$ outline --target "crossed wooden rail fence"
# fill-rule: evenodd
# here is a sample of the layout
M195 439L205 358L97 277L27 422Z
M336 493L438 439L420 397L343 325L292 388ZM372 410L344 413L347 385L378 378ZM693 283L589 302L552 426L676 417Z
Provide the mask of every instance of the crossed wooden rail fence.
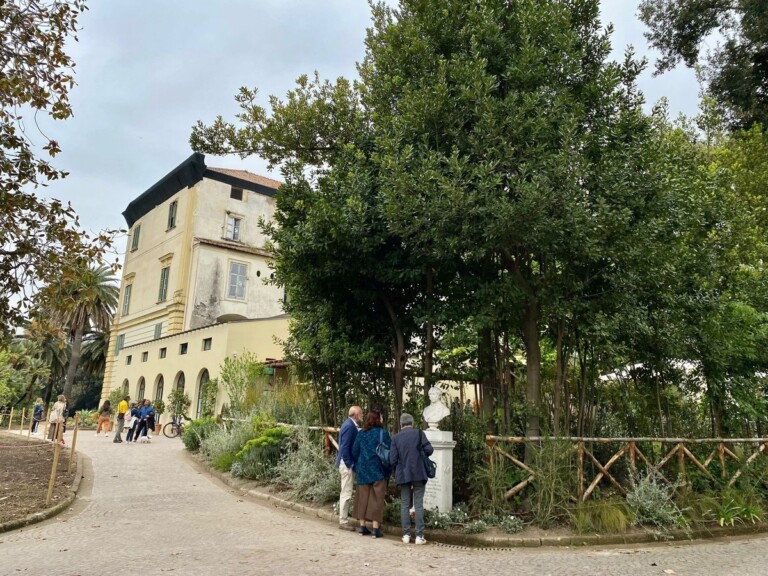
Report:
M721 480L727 480L727 487L732 486L753 461L761 455L768 455L768 438L716 438L702 439L641 437L635 438L544 437L516 437L487 435L486 442L491 451L491 466L494 461L494 455L508 460L527 474L525 478L506 491L506 498L510 499L536 481L536 472L508 450L502 447L504 444L523 445L529 442L561 441L575 444L578 491L577 498L582 501L586 501L603 480L608 481L621 495L627 495L628 489L610 470L622 457L627 458L631 478L638 478L638 461L645 465L645 473L640 480L645 483L654 477L670 482L661 470L676 458L678 478L686 478L686 459L705 476L714 482L715 478L709 467L715 460L719 461ZM656 464L639 448L638 443L653 443L661 445L673 445ZM595 455L593 445L604 445L618 442L621 447L603 464ZM689 447L693 445L712 445L712 449L704 460L697 458ZM753 452L743 460L729 446L742 445ZM738 463L738 468L730 474L726 465L727 458ZM596 473L587 486L587 474L590 463Z

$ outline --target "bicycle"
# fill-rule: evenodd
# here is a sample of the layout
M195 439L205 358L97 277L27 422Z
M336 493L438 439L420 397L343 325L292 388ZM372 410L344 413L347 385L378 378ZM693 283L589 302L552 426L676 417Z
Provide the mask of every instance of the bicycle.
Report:
M163 426L162 433L168 438L174 438L178 436L182 436L184 431L184 423L181 417L173 417L172 421Z

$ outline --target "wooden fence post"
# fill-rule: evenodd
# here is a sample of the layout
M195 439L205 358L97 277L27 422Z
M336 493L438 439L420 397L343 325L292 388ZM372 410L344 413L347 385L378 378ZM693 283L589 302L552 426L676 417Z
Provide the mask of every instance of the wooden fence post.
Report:
M631 475L633 481L635 480L637 475L636 460L636 454L635 452L636 448L636 444L634 440L633 440L628 443L629 449L629 463Z
M10 433L12 424L14 408L12 407L10 411L10 413L8 425L8 430Z
M79 425L79 414L76 414L74 418L74 424L73 435L71 444L70 449L70 454L68 468L68 473L71 473L75 452L78 431Z
M578 485L578 499L581 500L583 496L584 492L584 442L579 440L577 447L577 463Z

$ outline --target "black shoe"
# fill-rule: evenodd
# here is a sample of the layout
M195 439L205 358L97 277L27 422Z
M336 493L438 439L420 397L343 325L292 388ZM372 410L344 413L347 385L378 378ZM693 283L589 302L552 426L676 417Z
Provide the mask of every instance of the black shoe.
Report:
M372 532L372 537L375 538L381 538L384 536L383 535L382 531L378 528L374 528Z
M113 443L122 443L123 441L119 439L115 439L114 438Z
M368 527L362 526L358 531L361 536L364 536L371 535L371 531L367 528Z

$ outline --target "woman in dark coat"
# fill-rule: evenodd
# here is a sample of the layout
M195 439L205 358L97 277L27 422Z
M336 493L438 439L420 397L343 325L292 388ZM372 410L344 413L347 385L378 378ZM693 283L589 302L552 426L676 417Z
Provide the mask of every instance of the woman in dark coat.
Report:
M383 534L380 529L380 525L383 521L383 514L387 480L389 471L385 470L376 452L380 440L388 449L391 444L391 438L389 434L383 427L383 423L380 413L374 410L368 414L363 430L357 434L352 449L352 454L355 464L356 481L358 486L356 494L355 509L359 522L359 534L364 535L371 535L375 538L381 538ZM372 532L365 525L366 520L370 520L372 524Z
M423 431L413 428L414 420L410 414L403 413L400 418L401 431L393 437L390 453L390 462L395 472L395 480L401 490L401 522L403 533L402 539L405 544L410 543L410 531L411 525L410 506L412 499L415 510L416 522L416 533L415 544L425 544L424 531L425 527L423 501L427 479L426 470L420 454L420 447L426 456L433 454L433 448Z

